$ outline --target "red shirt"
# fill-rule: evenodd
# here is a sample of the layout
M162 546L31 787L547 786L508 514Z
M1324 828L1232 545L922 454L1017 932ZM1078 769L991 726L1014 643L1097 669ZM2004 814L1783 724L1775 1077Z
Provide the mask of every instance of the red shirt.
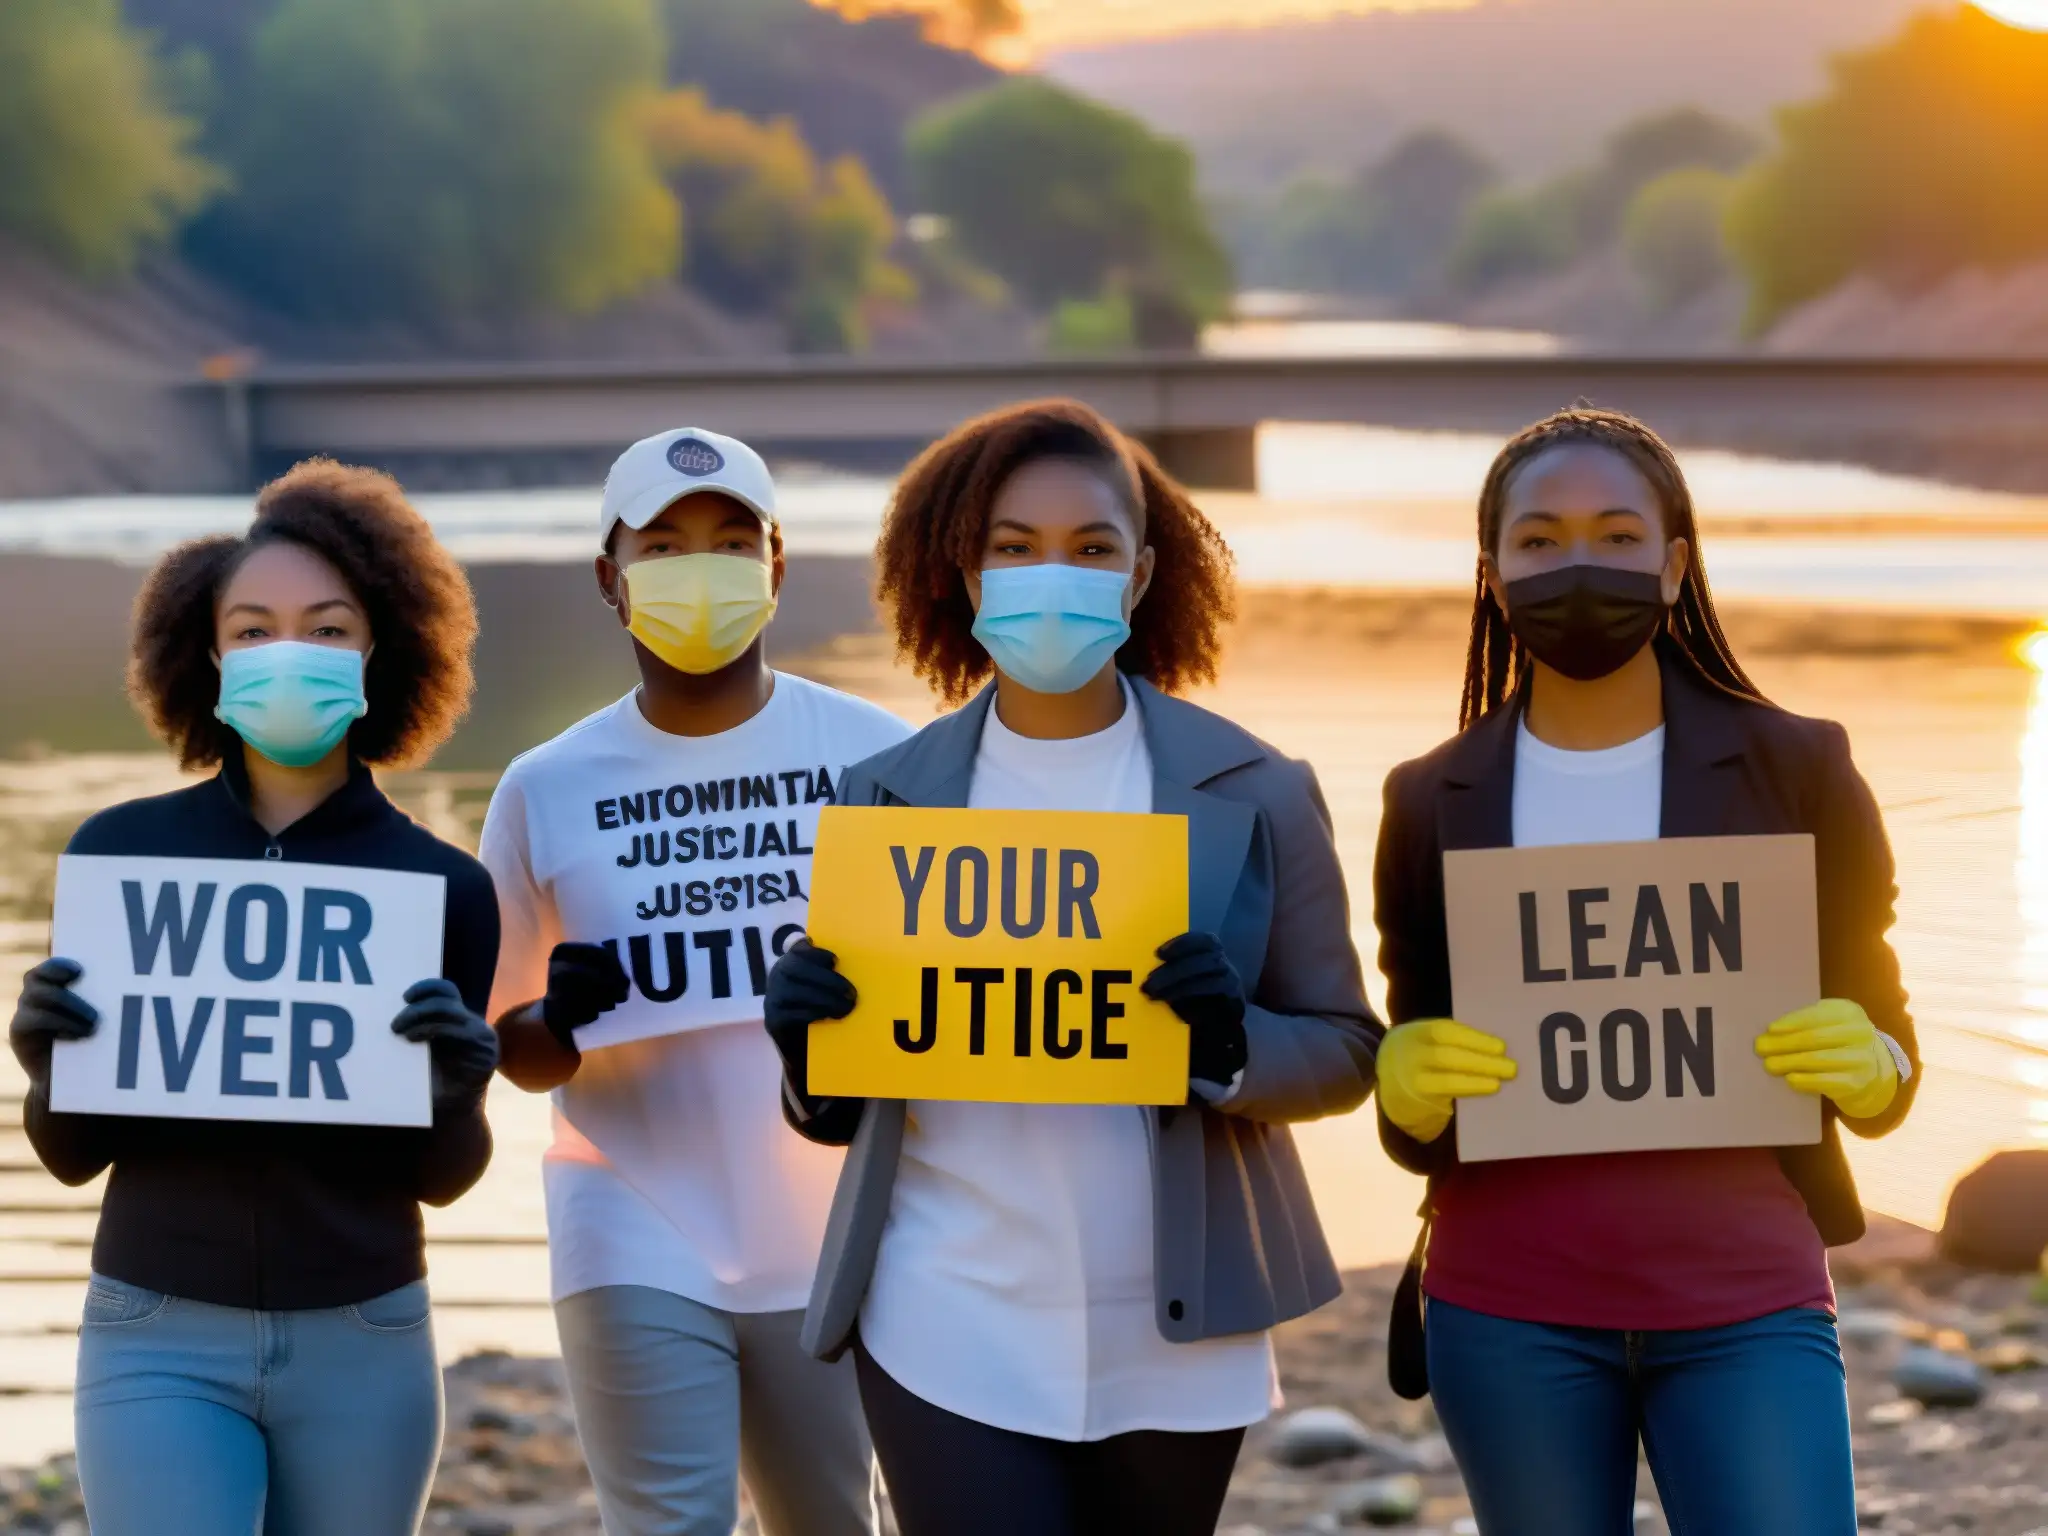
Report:
M1428 1296L1471 1310L1517 1320L1634 1331L1695 1329L1722 1326L1798 1306L1833 1310L1834 1298L1823 1243L1803 1203L1769 1148L1624 1153L1460 1164L1436 1179L1436 1214L1423 1281Z

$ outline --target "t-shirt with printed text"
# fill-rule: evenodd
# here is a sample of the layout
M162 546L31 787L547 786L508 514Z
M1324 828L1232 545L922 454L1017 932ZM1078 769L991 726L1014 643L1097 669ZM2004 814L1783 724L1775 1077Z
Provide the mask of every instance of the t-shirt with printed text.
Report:
M632 693L513 762L492 801L479 850L498 887L504 933L492 1003L493 1017L545 994L548 953L563 940L608 944L619 956L633 985L628 1001L577 1034L585 1055L576 1077L555 1092L555 1139L543 1162L555 1299L605 1285L644 1285L734 1312L801 1308L809 1291L841 1154L794 1137L780 1118L780 1062L760 1023L767 968L806 924L812 850L821 809L833 803L845 768L909 736L910 727L873 704L780 672L769 702L750 721L710 737L671 736L648 722Z

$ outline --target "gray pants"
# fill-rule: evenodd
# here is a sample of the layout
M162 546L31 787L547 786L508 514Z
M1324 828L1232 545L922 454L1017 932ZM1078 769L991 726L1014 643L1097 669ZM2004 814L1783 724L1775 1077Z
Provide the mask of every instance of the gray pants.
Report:
M666 1292L634 1285L579 1292L556 1303L555 1309L581 1442L595 1483L606 1536L729 1536L737 1522L738 1482L744 1476L763 1536L871 1536L875 1528L871 1452L851 1356L830 1367L815 1360L798 1345L801 1312L741 1314L723 1312Z

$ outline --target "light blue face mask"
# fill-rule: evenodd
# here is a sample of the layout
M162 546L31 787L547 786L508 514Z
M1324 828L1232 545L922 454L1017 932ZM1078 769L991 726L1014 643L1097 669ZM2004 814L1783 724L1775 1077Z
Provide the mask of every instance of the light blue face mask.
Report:
M981 573L982 601L972 632L1001 672L1034 692L1063 695L1080 689L1107 665L1132 632L1123 610L1131 574L1057 564L990 568Z
M227 652L220 658L221 692L215 714L261 755L282 766L305 767L321 761L344 739L353 721L367 714L364 680L365 655L351 650L296 641L277 641Z

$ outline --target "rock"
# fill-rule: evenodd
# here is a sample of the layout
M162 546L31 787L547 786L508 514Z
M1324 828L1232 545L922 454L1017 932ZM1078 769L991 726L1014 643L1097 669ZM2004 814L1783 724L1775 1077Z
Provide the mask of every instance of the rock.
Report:
M1332 1503L1330 1511L1340 1522L1385 1527L1412 1524L1420 1514L1424 1492L1421 1480L1412 1474L1398 1474L1357 1483L1340 1490Z
M1480 1529L1477 1522L1473 1517L1465 1516L1455 1520L1451 1527L1451 1536L1480 1536Z
M1866 1416L1867 1422L1877 1427L1895 1427L1919 1417L1925 1410L1919 1402L1904 1397L1877 1404L1871 1408Z
M1975 1358L1980 1366L1994 1374L2008 1374L2035 1369L2044 1364L2041 1354L2033 1344L2023 1339L2005 1338L1978 1352Z
M1966 1268L2021 1274L2036 1269L2048 1244L2048 1149L1998 1152L1958 1181L1950 1195L1939 1237L1940 1256Z
M2036 1337L2042 1332L2042 1317L2038 1310L2030 1307L2015 1307L2000 1315L1998 1322L1999 1331L2006 1336L2019 1337Z
M1893 1384L1902 1395L1928 1407L1973 1407L1984 1395L1984 1373L1973 1359L1922 1346L1914 1346L1904 1351L1893 1371Z
M1450 1471L1454 1465L1454 1458L1447 1441L1441 1434L1433 1434L1405 1443L1401 1448L1413 1471L1428 1473Z
M1381 1448L1383 1442L1351 1413L1334 1407L1310 1407L1288 1415L1277 1424L1266 1446L1269 1458L1282 1466L1304 1468L1358 1456Z
M1842 1310L1837 1317L1838 1334L1845 1344L1868 1345L1887 1343L1903 1336L1905 1319L1895 1310L1876 1308L1852 1308Z
M529 1437L536 1433L539 1427L536 1419L530 1415L515 1413L487 1404L472 1410L467 1421L471 1430L501 1433L520 1438Z
M470 1515L462 1528L465 1536L515 1536L515 1526L509 1521L495 1516L483 1515Z

